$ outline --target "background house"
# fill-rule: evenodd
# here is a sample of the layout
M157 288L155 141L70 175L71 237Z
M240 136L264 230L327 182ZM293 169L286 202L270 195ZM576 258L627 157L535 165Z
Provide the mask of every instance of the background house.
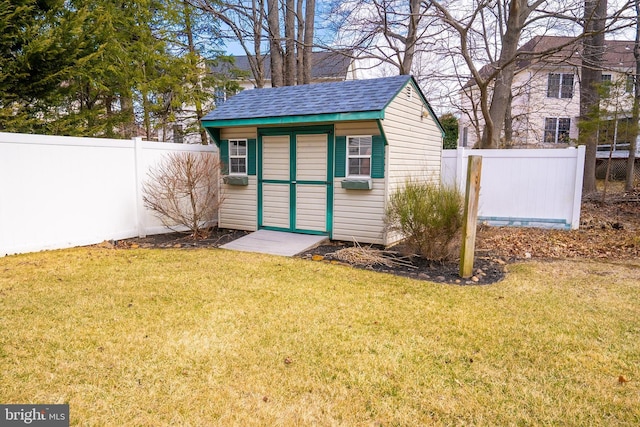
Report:
M204 117L202 123L220 149L221 159L227 166L223 189L224 199L219 212L219 227L246 230L266 229L301 233L326 235L333 239L388 244L399 237L386 234L384 220L387 198L408 177L439 182L443 133L439 122L412 76L402 75L386 78L293 86L242 91Z
M570 145L578 136L577 119L579 115L580 89L581 45L569 37L537 36L526 43L517 50L520 54L512 88L511 116L513 133L511 147L562 147ZM603 87L605 97L610 94L609 100L603 100L601 107L609 111L611 118L617 111L617 120L602 128L601 143L613 143L614 132L618 144L628 143L627 131L633 92L633 74L635 67L632 41L607 40L603 59L604 67L602 74L603 84L610 87L608 91ZM461 91L460 146L473 147L478 140L482 131L483 122L478 101L480 95L472 79ZM492 65L483 68L480 72L486 74ZM473 116L480 118L477 122L472 121ZM612 96L618 97L613 103ZM550 52L542 57L542 52Z

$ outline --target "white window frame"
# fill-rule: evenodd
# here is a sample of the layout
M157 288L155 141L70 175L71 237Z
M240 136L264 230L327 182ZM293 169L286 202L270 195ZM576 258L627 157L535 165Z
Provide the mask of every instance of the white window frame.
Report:
M229 163L229 175L246 176L248 167L248 139L234 139L228 141ZM234 159L244 160L244 172L234 171ZM244 144L244 153L239 152L239 147L241 147L241 144Z
M571 125L571 119L566 117L547 117L544 122L543 143L569 143L569 137ZM566 141L560 139L560 120L568 120L568 126L566 131L567 139ZM554 141L547 141L546 137L548 132L552 129L547 127L547 121L553 120L555 125L553 130L554 134ZM563 134L565 133L563 130Z
M346 165L347 177L362 178L370 178L371 176L372 161L373 139L373 135L352 135L346 137ZM368 154L358 154L350 155L349 145L350 140L355 139L359 139L364 138L368 138L370 143L370 149ZM369 159L369 174L352 174L350 167L350 159Z
M574 87L575 81L575 77L574 73L549 73L547 81L547 98L568 99L573 98ZM550 81L552 75L559 75L558 87L558 91L555 93L550 93ZM568 85L564 84L565 80L569 78L568 76L571 76L571 82L570 91L567 96L563 92L563 87Z

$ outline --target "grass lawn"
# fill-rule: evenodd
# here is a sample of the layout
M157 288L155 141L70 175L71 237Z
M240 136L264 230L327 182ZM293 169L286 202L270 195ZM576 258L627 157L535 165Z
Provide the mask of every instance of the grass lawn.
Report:
M218 250L118 250L79 248L0 258L0 403L70 403L71 425L105 426L220 425L226 426L277 425L640 425L640 262L565 261L511 265L506 280L483 288L441 285L317 262ZM619 375L630 381L620 385Z

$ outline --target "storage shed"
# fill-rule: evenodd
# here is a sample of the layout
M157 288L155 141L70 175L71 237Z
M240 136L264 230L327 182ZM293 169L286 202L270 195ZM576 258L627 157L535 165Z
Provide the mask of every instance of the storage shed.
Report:
M223 228L250 230L266 229L299 233L328 235L331 239L383 244L392 244L399 236L388 235L385 231L384 217L389 195L409 177L439 182L443 129L413 77L402 75L393 77L241 91L203 118L202 123L218 146L223 164L223 200L219 213L219 226Z

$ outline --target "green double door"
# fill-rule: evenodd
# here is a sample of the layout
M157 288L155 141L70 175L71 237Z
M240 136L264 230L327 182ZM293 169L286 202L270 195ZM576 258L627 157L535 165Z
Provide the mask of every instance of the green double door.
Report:
M259 228L310 234L331 234L332 200L332 139L330 133L289 132L285 134L265 134L259 139L258 216Z

